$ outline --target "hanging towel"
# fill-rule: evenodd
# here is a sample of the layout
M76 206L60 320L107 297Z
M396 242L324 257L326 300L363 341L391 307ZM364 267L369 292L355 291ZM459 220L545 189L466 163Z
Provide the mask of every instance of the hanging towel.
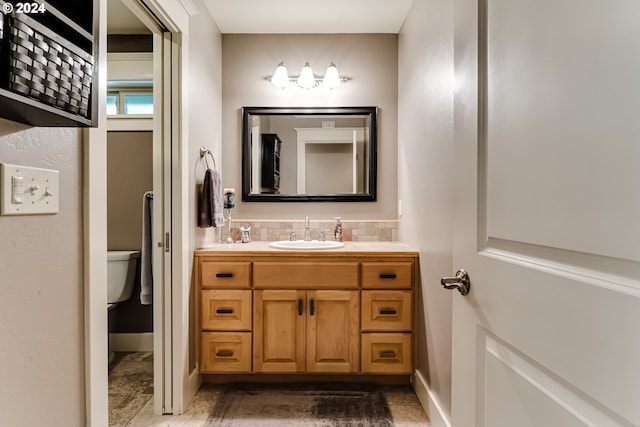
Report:
M144 194L143 199L142 226L141 264L141 287L140 300L142 305L150 305L153 301L153 283L152 260L152 253L153 249L152 240L153 236L152 231L153 194L153 192L149 191Z
M208 169L205 174L198 206L198 227L204 228L211 227L217 227L224 226L223 206L223 202L220 173L212 169Z

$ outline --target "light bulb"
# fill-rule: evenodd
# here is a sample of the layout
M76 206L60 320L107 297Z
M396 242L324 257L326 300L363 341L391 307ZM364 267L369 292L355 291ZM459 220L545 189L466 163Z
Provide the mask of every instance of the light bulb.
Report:
M314 78L313 72L308 62L306 62L297 81L298 86L304 89L310 89L316 86L315 76Z
M277 67L272 77L271 78L271 82L276 86L283 89L287 87L289 83L289 79L287 69L284 62L280 62Z
M330 89L336 88L341 85L341 80L337 68L333 62L331 62L328 67L326 71L325 75L323 79L323 84Z

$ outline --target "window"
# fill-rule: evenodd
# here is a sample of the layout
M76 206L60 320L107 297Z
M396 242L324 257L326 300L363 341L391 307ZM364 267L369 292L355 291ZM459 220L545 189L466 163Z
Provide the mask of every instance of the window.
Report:
M123 107L125 115L138 115L142 114L147 115L153 115L153 95L145 93L136 93L134 94L125 92L121 94L124 98Z
M124 116L137 115L153 115L153 90L151 81L108 81L107 106L107 115L111 116L126 115Z

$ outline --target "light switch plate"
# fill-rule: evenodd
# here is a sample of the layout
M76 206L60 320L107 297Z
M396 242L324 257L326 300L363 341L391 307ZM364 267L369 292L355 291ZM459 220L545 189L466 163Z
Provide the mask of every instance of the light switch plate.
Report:
M0 215L21 215L54 214L58 213L59 207L59 174L57 170L53 170L0 163Z

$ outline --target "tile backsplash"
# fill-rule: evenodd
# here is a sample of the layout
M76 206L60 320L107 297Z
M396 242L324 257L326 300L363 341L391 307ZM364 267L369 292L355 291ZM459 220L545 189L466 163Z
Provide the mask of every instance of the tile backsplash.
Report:
M267 241L288 240L292 231L296 233L296 239L300 240L304 238L305 225L304 220L259 220L233 219L231 231L232 237L235 241L240 241L240 227L251 226L251 238L255 241ZM398 220L342 220L344 241L397 241L398 233ZM330 220L324 221L310 220L311 239L318 240L321 231L324 231L327 240L332 240L335 221ZM221 240L226 239L228 232L228 225L221 229Z

